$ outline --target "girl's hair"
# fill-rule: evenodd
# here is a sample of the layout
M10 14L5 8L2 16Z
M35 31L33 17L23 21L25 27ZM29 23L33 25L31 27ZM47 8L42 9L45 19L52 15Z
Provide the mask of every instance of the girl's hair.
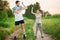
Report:
M40 12L40 13L44 13L43 12L40 8L39 6L38 9Z
M40 9L38 10L42 13L44 12Z

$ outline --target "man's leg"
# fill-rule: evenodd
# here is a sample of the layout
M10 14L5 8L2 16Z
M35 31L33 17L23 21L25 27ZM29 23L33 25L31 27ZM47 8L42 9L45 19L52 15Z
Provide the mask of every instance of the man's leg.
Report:
M18 25L15 25L15 31L14 29L15 33L18 29Z
M21 27L23 34L23 38L26 38L26 35L24 23L22 25L21 23Z
M12 40L16 40L17 33L18 29L18 25L15 25L14 34L14 39Z
M21 29L24 35L25 33L25 28L24 24L25 23L21 24Z
M16 36L18 28L18 24L17 26L15 26L13 35Z

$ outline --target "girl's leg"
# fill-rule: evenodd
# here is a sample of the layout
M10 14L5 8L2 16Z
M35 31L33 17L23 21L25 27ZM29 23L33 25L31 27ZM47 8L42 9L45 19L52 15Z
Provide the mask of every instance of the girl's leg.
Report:
M35 36L37 36L38 28L38 24L36 24L36 31Z
M40 23L38 24L41 35L42 39L43 37L43 33L42 24Z

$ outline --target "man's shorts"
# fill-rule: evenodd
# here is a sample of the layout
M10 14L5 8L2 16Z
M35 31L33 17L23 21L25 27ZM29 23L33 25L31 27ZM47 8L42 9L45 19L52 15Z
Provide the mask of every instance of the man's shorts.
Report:
M21 21L15 21L15 25L23 24L24 22L24 20L19 20Z

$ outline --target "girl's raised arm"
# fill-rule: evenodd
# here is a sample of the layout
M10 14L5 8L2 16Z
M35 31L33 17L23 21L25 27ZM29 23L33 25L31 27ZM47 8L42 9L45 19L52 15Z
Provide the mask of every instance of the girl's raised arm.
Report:
M35 15L36 13L33 12L33 6L31 12L31 13Z

